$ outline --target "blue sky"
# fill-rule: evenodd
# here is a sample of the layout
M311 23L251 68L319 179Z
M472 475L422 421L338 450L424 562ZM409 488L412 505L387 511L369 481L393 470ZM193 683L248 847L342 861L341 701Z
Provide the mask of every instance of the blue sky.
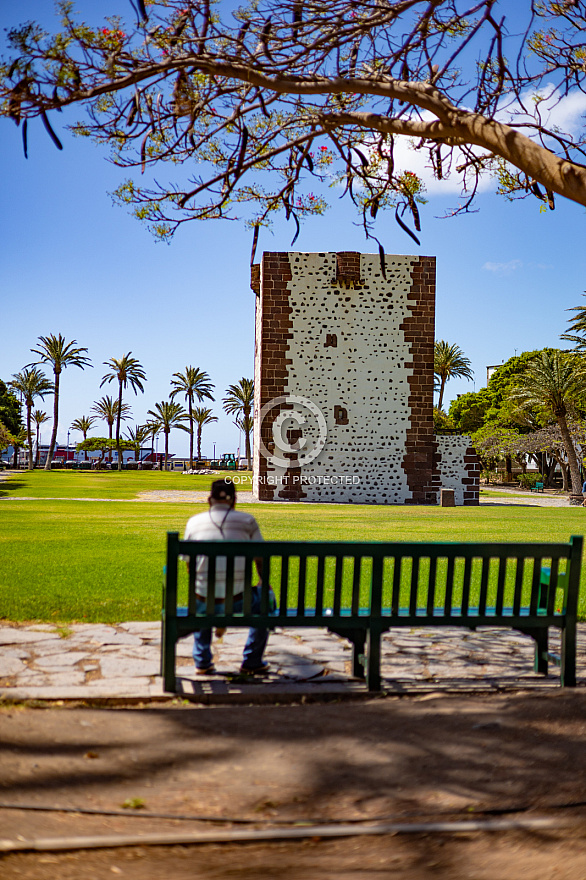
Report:
M104 361L130 351L145 367L148 380L144 395L128 396L134 417L130 424L145 422L147 409L169 396L171 374L191 364L207 371L216 387L216 402L211 405L220 421L204 429L203 454L237 451L240 435L220 405L226 386L254 373L254 295L249 287L250 232L236 223L185 223L170 245L155 242L150 233L123 209L112 205L109 194L123 177L96 146L65 131L66 114L51 117L65 148L57 152L39 122L29 125L29 159L24 160L20 131L7 119L0 124L0 156L3 172L0 185L0 274L2 338L0 349L0 378L6 381L32 359L30 351L39 336L58 332L88 348L94 369L69 369L63 374L59 439L64 443L71 420L89 413L94 400L115 390L113 384L100 389ZM460 345L473 364L475 383L455 380L447 384L447 399L486 384L486 365L497 364L520 351L559 345L559 335L567 328L568 309L579 304L586 285L585 208L557 198L556 211L542 214L535 199L509 204L488 187L476 202L478 212L446 220L437 219L458 200L434 185L422 213L421 249L398 228L392 215L379 214L377 231L388 253L427 254L437 256L437 307L436 336ZM300 251L375 250L372 242L366 242L352 210L334 196L327 216L306 222L294 247ZM13 7L0 0L1 27L45 13L50 4L25 0ZM293 227L280 219L271 233L261 233L257 252L290 249ZM102 0L89 4L97 14L115 11L127 15L127 0ZM171 449L177 454L187 454L187 434L171 434ZM38 405L51 414L52 399ZM94 433L106 433L103 424L94 427ZM71 433L71 443L82 438ZM49 439L50 424L42 436Z

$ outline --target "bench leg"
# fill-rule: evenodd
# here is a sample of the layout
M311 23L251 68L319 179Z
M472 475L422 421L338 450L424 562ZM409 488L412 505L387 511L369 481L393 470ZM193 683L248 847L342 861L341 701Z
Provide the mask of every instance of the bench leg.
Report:
M548 629L538 629L533 635L535 646L535 650L534 671L541 674L546 675L548 674L548 651L549 647L548 642Z
M171 621L163 618L162 627L161 666L161 673L163 680L163 688L165 692L176 693L176 647L177 635L176 628Z
M561 685L567 687L576 687L576 625L575 620L566 623L566 627L562 629L561 638L561 658L560 681Z
M369 691L380 691L381 687L380 665L381 655L380 645L381 641L381 633L369 628L367 638L367 685Z
M355 677L365 679L365 655L366 633L363 631L359 631L354 635L353 642L352 671L352 675Z
M353 648L352 655L352 673L353 677L365 679L365 664L364 659L365 655L366 633L364 629L346 629L341 627L339 628L328 628L329 631L349 640L352 644Z
M531 636L534 642L534 671L540 674L548 675L548 629L539 627L518 627L519 631L527 635Z

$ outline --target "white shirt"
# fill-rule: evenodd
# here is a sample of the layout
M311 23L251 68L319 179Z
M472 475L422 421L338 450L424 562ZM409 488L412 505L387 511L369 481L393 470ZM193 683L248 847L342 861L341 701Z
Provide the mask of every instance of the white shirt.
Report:
M187 523L183 540L202 541L264 541L257 520L250 514L232 509L226 504L221 502L211 506L208 510L193 516ZM200 555L196 560L196 572L195 587L197 595L207 596L208 558ZM226 557L216 557L216 572L215 595L218 600L224 598L226 591ZM244 591L245 560L241 557L235 559L234 572L234 595Z

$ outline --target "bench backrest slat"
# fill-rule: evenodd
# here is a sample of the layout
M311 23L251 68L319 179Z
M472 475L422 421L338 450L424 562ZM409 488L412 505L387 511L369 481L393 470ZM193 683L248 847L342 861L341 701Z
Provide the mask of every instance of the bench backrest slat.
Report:
M361 565L360 559L351 559L352 569L352 588L351 611L352 615L357 615L360 607L360 587Z
M305 611L305 596L306 582L307 560L307 556L304 555L299 557L298 593L297 610L299 615L303 615Z
M280 587L278 603L280 608L288 608L288 592L289 570L289 564L290 558L286 556L282 558L281 565L281 570Z
M541 557L533 561L533 566L531 590L529 612L531 616L536 616L539 603L540 589L539 589L541 574L542 563L543 561Z
M251 555L247 555L245 559L244 576L244 582L243 611L244 614L250 614L252 605L252 596L250 588L252 586L253 578L253 561L254 557Z
M499 566L497 579L497 583L495 605L495 613L499 615L502 614L504 602L505 589L508 560L502 558L499 562Z
M189 566L188 581L188 610L189 614L196 614L196 591L195 587L196 567L192 560Z
M451 616L453 604L453 582L454 576L455 558L452 557L448 559L446 578L446 587L443 610L446 615Z
M555 608L556 590L548 586L545 604L548 616L549 615L553 614ZM558 576L559 560L556 558L551 561L550 580L550 584L558 584Z
M515 582L514 585L513 608L513 614L518 615L521 607L522 601L523 573L523 567L524 569L523 560L516 560Z
M320 556L318 560L315 603L315 612L319 615L323 614L324 596L324 584L325 576L324 572L325 566L325 557Z
M234 591L234 581L235 561L235 557L231 556L226 558L226 582L225 605L226 613L233 613Z
M483 559L481 569L481 579L479 599L478 608L479 606L479 614L484 615L486 611L488 584L491 559Z
M333 611L334 615L340 615L341 606L342 590L341 590L343 570L343 558L334 558L333 562L334 572L334 590Z
M433 615L438 599L437 566L437 559L433 557L430 561L429 580L427 594L427 613L429 616Z
M461 610L464 617L468 616L470 600L470 579L472 564L472 557L469 556L465 557L464 575L464 579L462 591L462 603Z
M380 555L375 555L372 560L371 589L370 616L378 619L382 613L383 571L383 557Z

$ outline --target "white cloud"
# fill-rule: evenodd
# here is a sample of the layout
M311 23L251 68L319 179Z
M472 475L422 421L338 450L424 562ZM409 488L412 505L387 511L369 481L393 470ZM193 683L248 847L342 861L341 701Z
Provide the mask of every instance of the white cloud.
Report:
M537 91L533 90L525 92L522 96L523 107L531 111L535 108L535 112L527 113L518 102L513 103L502 116L502 120L510 123L533 121L538 110L541 124L550 129L556 128L567 135L573 135L583 128L586 111L586 95L577 89L566 95L560 96L553 83L549 83Z
M463 191L462 175L455 171L456 167L465 161L464 156L461 150L455 149L452 157L451 166L452 170L448 177L438 180L434 175L427 149L414 150L412 139L404 136L398 136L395 141L394 156L396 172L411 171L416 174L423 182L426 188L426 196L460 195ZM494 188L494 181L487 175L482 175L478 187L478 193ZM482 154L482 150L478 148L478 155ZM445 153L444 162L447 158L447 149ZM430 114L429 119L435 118Z
M489 271L499 275L508 275L523 266L523 262L518 259L514 259L505 263L501 262L495 262L487 261L482 267L483 270Z
M556 128L567 135L573 135L583 128L586 111L586 95L577 89L561 98L556 92L554 84L548 83L538 93L534 90L525 92L522 97L522 105L517 101L512 101L509 106L497 113L496 118L505 124L528 123L535 121L535 117L526 112L523 107L531 110L538 107L542 125L551 129ZM426 189L425 196L443 196L466 195L461 173L456 172L456 168L465 162L465 155L458 147L453 150L449 174L447 166L443 171L447 176L440 180L435 177L429 157L429 151L424 147L419 150L414 148L415 139L405 136L395 136L393 155L396 175L410 170L421 179ZM486 171L480 176L477 189L478 193L494 190L498 181ZM512 267L508 264L485 264L502 268L498 270L493 268L488 271L510 271ZM425 112L420 115L423 122L437 118L431 112ZM363 148L367 154L374 149L372 141L364 141ZM471 147L477 156L485 155L486 151L479 147ZM539 139L528 129L520 129L528 137ZM472 187L473 181L471 176L468 182L468 190ZM544 99L538 102L534 100L537 94ZM446 148L444 159L447 164L448 152ZM503 265L510 268L503 270Z

